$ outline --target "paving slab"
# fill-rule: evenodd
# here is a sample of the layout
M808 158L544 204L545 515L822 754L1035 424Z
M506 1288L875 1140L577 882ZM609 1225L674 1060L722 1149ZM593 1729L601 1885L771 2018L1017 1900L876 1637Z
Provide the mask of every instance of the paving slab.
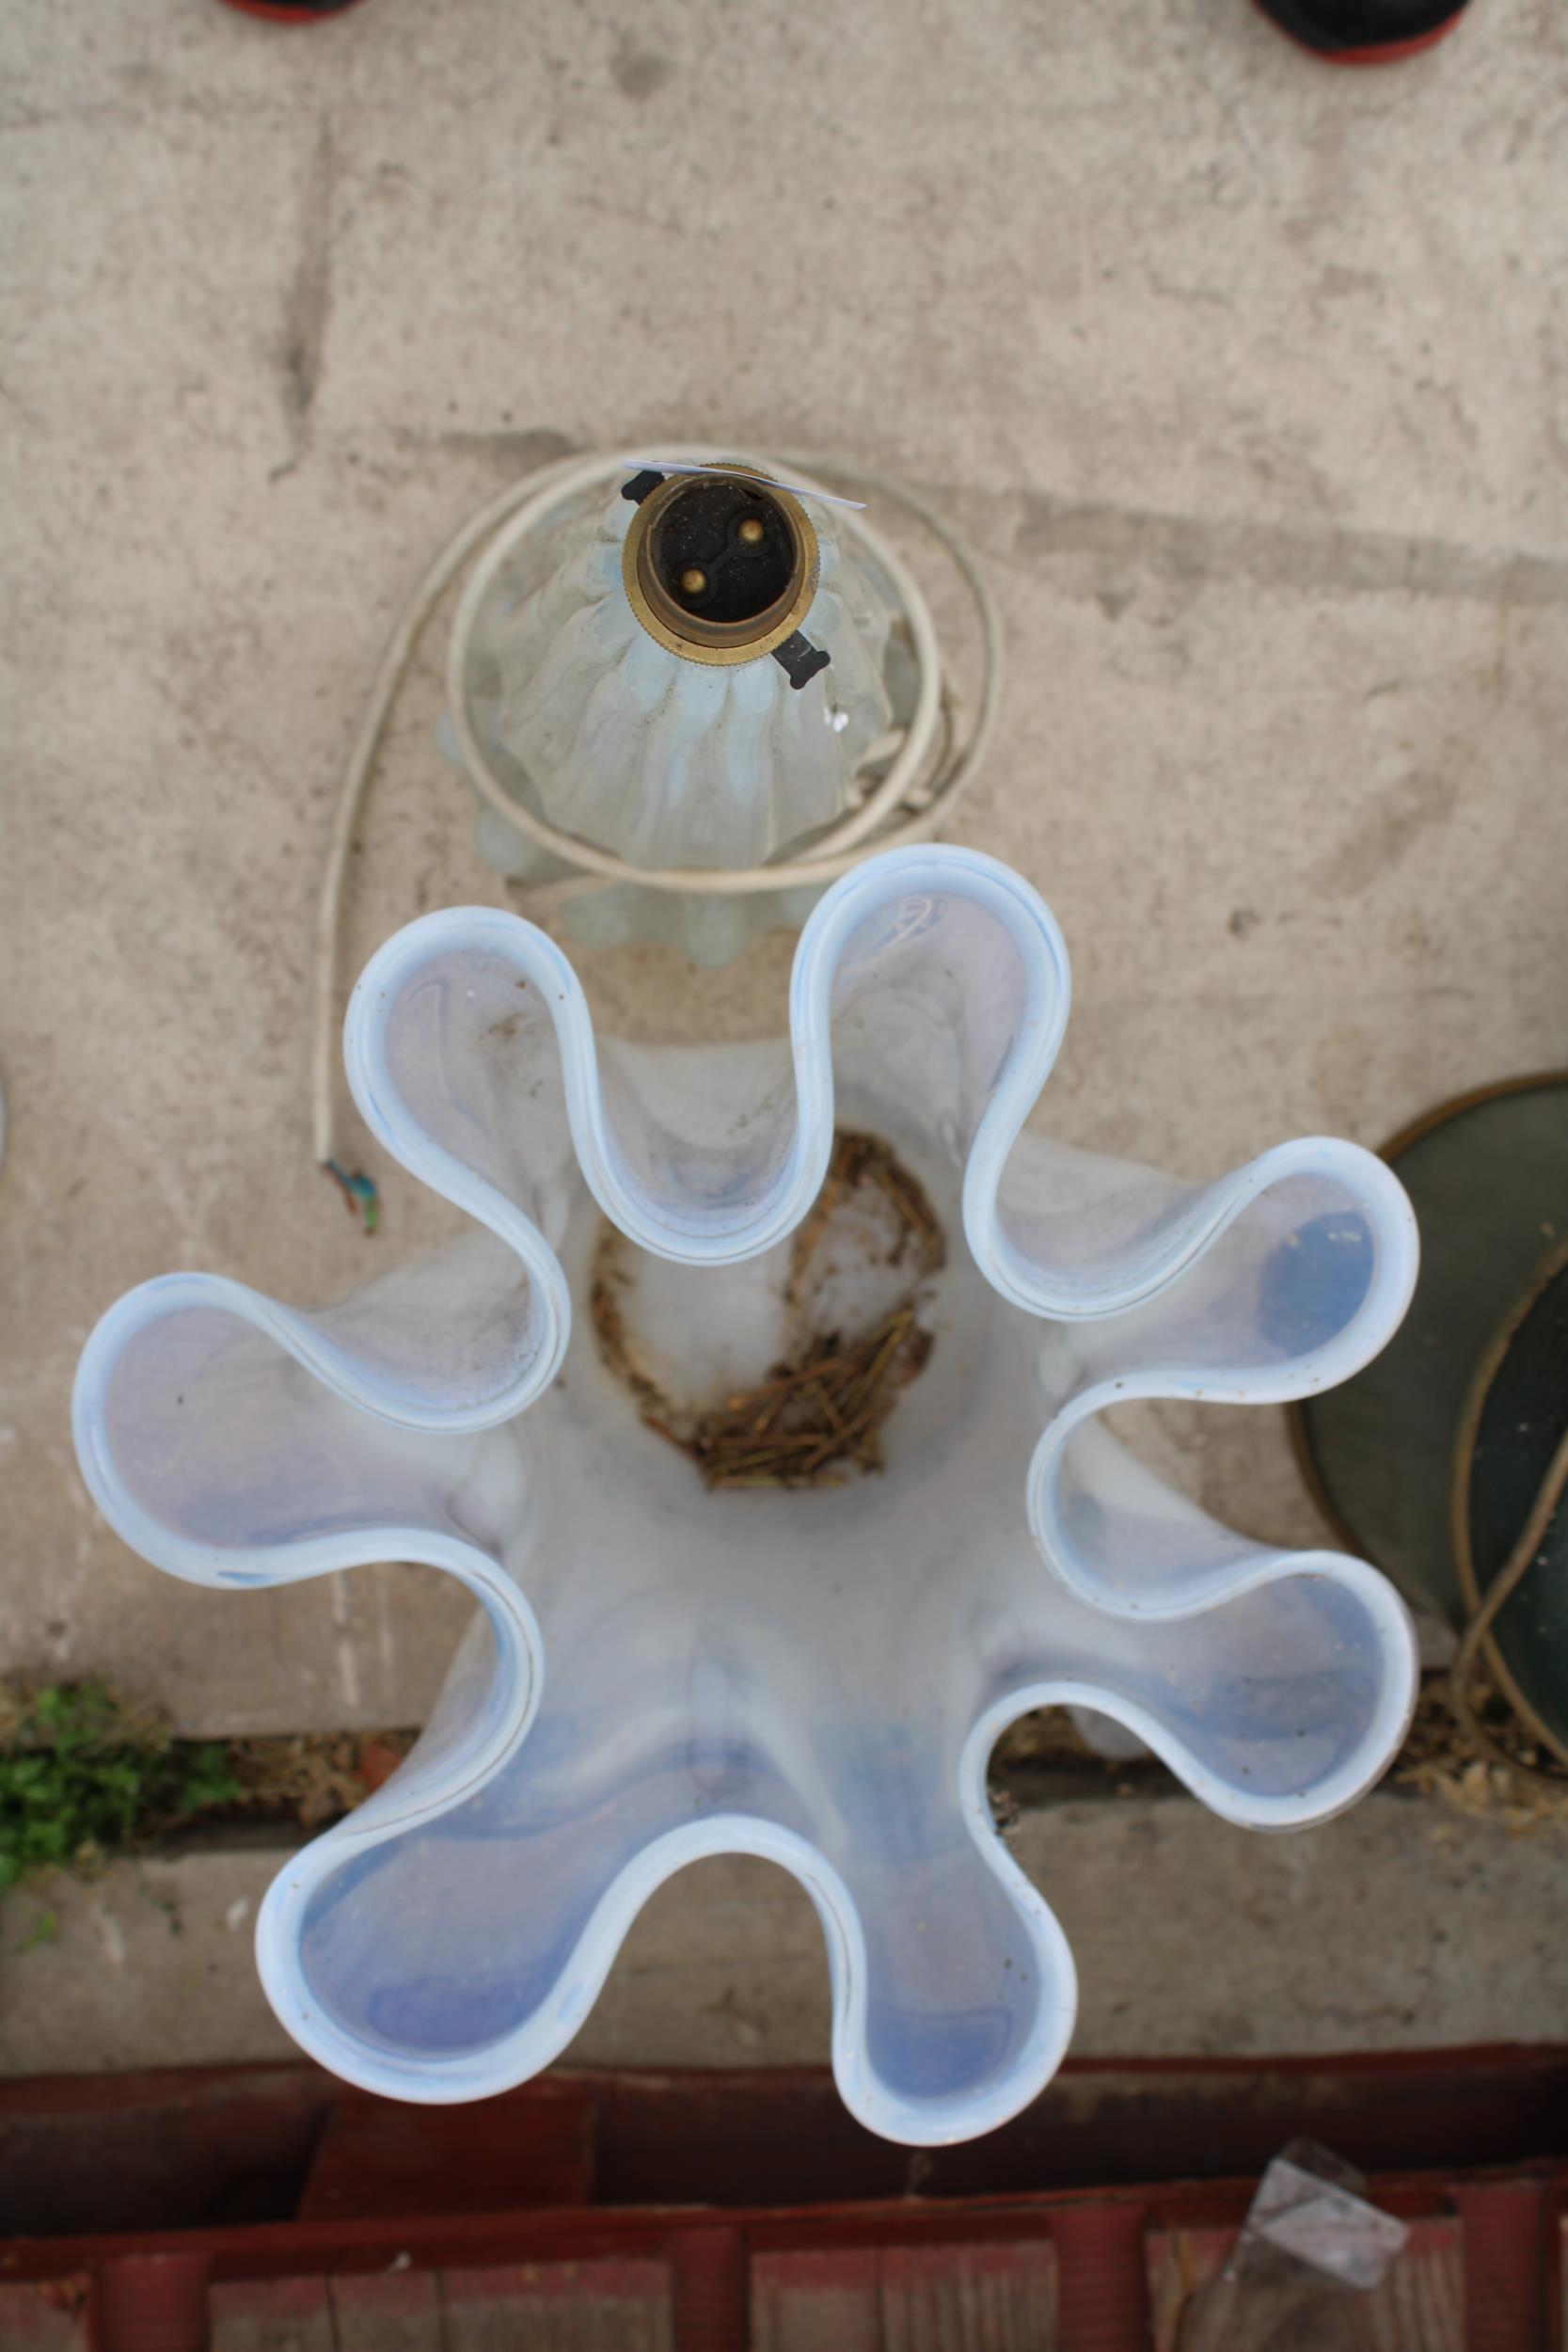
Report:
M1264 1838L1214 1820L1183 1797L1098 1798L1033 1807L1022 1815L1012 1851L1057 1911L1079 1964L1082 2008L1072 2047L1079 2056L1286 2055L1562 2040L1568 2010L1568 1881L1560 1829L1523 1838L1422 1800L1376 1794L1353 1814L1317 1830ZM93 1884L71 1881L8 1898L0 1913L0 2074L93 2072L288 2057L293 2047L261 1995L251 1948L257 1906L287 1850L254 1849L114 1867ZM768 1864L736 1856L701 1862L665 1884L639 1917L567 2064L714 2067L827 2063L831 2030L827 1966L816 1915L797 1883Z
M309 939L334 779L393 610L442 538L478 501L552 454L687 436L856 459L919 484L981 551L1002 604L1012 665L1004 732L956 834L1015 863L1055 904L1075 957L1077 1011L1046 1115L1064 1136L1205 1176L1293 1132L1340 1131L1373 1144L1434 1098L1567 1057L1568 309L1560 261L1568 21L1556 0L1479 0L1451 43L1398 72L1336 75L1291 48L1241 0L1132 0L1076 10L1039 0L805 0L784 11L704 0L376 1L309 33L286 33L205 0L13 0L0 31L5 564L6 847L0 877L0 1063L11 1120L0 1194L0 1659L45 1676L108 1670L200 1731L418 1721L465 1612L431 1574L388 1566L277 1594L212 1597L147 1571L97 1521L72 1465L66 1419L72 1363L98 1313L136 1279L188 1265L316 1302L444 1232L444 1212L367 1149L386 1198L383 1233L362 1239L311 1164L306 1098ZM347 968L417 911L505 895L473 857L466 795L434 752L440 630L400 705L351 881ZM584 977L603 1024L639 1035L749 1037L780 1025L790 945L775 934L717 977L649 950L588 957ZM1265 1538L1317 1534L1276 1416L1160 1408L1144 1435L1208 1505Z

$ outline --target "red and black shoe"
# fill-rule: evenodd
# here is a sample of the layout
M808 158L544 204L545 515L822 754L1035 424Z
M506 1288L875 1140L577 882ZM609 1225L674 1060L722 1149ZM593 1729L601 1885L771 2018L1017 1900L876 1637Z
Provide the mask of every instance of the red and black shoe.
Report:
M225 0L225 4L241 12L268 21L294 24L310 24L339 14L358 4L358 0Z
M1293 40L1328 61L1354 66L1394 62L1430 48L1454 27L1469 0L1256 0L1256 5Z

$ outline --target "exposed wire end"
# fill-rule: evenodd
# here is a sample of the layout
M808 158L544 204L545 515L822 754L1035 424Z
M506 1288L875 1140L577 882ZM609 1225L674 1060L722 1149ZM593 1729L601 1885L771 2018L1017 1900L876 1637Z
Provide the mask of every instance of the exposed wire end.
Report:
M379 1221L379 1198L376 1184L361 1172L349 1173L334 1159L328 1159L321 1164L341 1190L350 1216L362 1216L364 1233L368 1236L376 1233Z

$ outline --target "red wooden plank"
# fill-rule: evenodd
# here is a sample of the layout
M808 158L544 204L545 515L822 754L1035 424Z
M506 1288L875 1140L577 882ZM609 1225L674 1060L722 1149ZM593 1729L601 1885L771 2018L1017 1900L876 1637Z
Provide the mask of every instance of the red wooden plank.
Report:
M383 2272L334 2276L328 2282L335 2352L444 2352L442 2300L437 2274L407 2268Z
M63 2276L121 2254L161 2250L204 2253L223 2279L318 2272L327 2265L378 2270L401 2253L420 2266L466 2267L505 2261L548 2261L641 2255L664 2258L685 2229L712 2225L712 2216L650 2206L620 2210L591 2206L471 2216L427 2215L299 2222L177 2233L173 2235L22 2240L0 2246L0 2267L14 2280ZM925 2203L914 2199L726 2211L724 2220L744 2228L753 2251L867 2244L911 2244L928 2239L937 2212L951 2234L969 2240L1001 2241L1058 2232L1086 2201L1071 2193L1048 2193ZM1257 2184L1252 2181L1147 2187L1135 2201L1153 2200L1173 2224L1239 2223ZM1378 2203L1403 2217L1452 2209L1447 2187L1418 2176L1370 2184ZM1559 2192L1568 2176L1565 2166L1551 2175Z
M1460 2051L1373 2053L1329 2058L1069 2059L1041 2099L994 2134L949 2148L912 2152L875 2138L849 2118L826 2070L795 2069L584 2074L602 2100L596 2196L609 2203L707 2201L734 2207L920 2195L930 2198L1010 2195L1067 2187L1141 2186L1152 2180L1257 2176L1291 2136L1319 2138L1369 2175L1426 2168L1463 2170L1560 2155L1568 2091L1568 2047L1500 2045Z
M55 2077L0 2083L0 2171L8 2232L17 2234L71 2234L168 2229L206 2222L281 2219L293 2212L325 2114L342 2088L314 2066L166 2070L117 2076Z
M207 2352L210 2262L202 2252L170 2250L124 2254L103 2264L98 2271L92 2306L93 2338L97 2352Z
M1060 2352L1148 2352L1150 2318L1143 2249L1147 2215L1143 2204L1131 2202L1071 2206L1055 2217L1053 2233L1058 2260L1058 2322Z
M296 2213L299 2219L445 2213L470 2213L586 2203L593 2194L595 2097L591 2088L568 2080L547 2079L530 2088L538 2095L446 2106L417 2106L344 2090L328 2115Z
M748 2352L750 2330L749 2249L743 2233L733 2228L699 2228L684 2232L672 2249L672 2298L676 2340L683 2352Z
M881 2257L878 2249L870 2247L815 2251L764 2252L753 2255L751 2276L752 2352L880 2352L879 2284Z
M997 2244L949 2242L899 2249L760 2254L752 2267L752 2352L1056 2352L1056 2258L1051 2243L1038 2239ZM940 2231L947 2217L933 2211L927 2226Z
M89 2341L87 2314L90 2281L85 2275L76 2279L24 2285L0 2285L0 2344L9 2352L87 2352Z
M1547 2340L1547 2207L1544 2185L1534 2181L1458 2184L1452 2201L1464 2225L1467 2318L1467 2352L1540 2352Z
M545 2109L564 2095L588 2102L599 2119L594 2197L604 2204L707 2202L732 2208L920 2195L946 2200L1182 2178L1255 2176L1291 2133L1321 2138L1370 2174L1418 2167L1465 2171L1558 2156L1568 2106L1568 2049L1498 2046L1461 2052L1377 2054L1328 2059L1069 2060L1039 2102L1000 2131L964 2146L911 2153L873 2137L846 2114L825 2070L553 2074L484 2104L497 2114L496 2171L481 2185L469 2173L464 2211L509 2201L503 2158L552 2125ZM312 2148L330 2107L356 2095L316 2067L295 2063L0 2083L0 2190L12 2233L80 2238L243 2222L277 2223L293 2215ZM356 2167L318 2180L311 2193L342 2213ZM441 2158L428 2212L444 2192Z
M947 2244L885 2249L881 2255L881 2341L885 2352L1057 2352L1057 2261L1052 2244L1023 2242L997 2245Z
M611 2260L599 2262L517 2265L442 2272L443 2352L675 2352L669 2265L661 2262Z
M221 2106L236 2099L293 2107L319 2102L323 2091L335 2092L338 2080L309 2060L298 2059L235 2063L211 2067L170 2067L102 2074L61 2074L0 2078L0 2131L15 2119L46 2113L61 2119L87 2119L101 2128L121 2114L143 2114L150 2107Z
M213 2286L209 2297L212 2352L336 2352L329 2291L325 2276L252 2280Z

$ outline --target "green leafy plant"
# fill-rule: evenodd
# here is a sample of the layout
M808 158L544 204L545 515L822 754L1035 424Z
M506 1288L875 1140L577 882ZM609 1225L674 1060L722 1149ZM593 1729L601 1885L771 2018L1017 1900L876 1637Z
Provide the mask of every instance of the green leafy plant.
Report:
M0 1894L40 1872L57 1867L90 1868L107 1857L138 1849L182 1822L236 1802L242 1793L222 1743L177 1741L159 1719L128 1707L103 1679L94 1679L28 1691L7 1688L0 1714Z

